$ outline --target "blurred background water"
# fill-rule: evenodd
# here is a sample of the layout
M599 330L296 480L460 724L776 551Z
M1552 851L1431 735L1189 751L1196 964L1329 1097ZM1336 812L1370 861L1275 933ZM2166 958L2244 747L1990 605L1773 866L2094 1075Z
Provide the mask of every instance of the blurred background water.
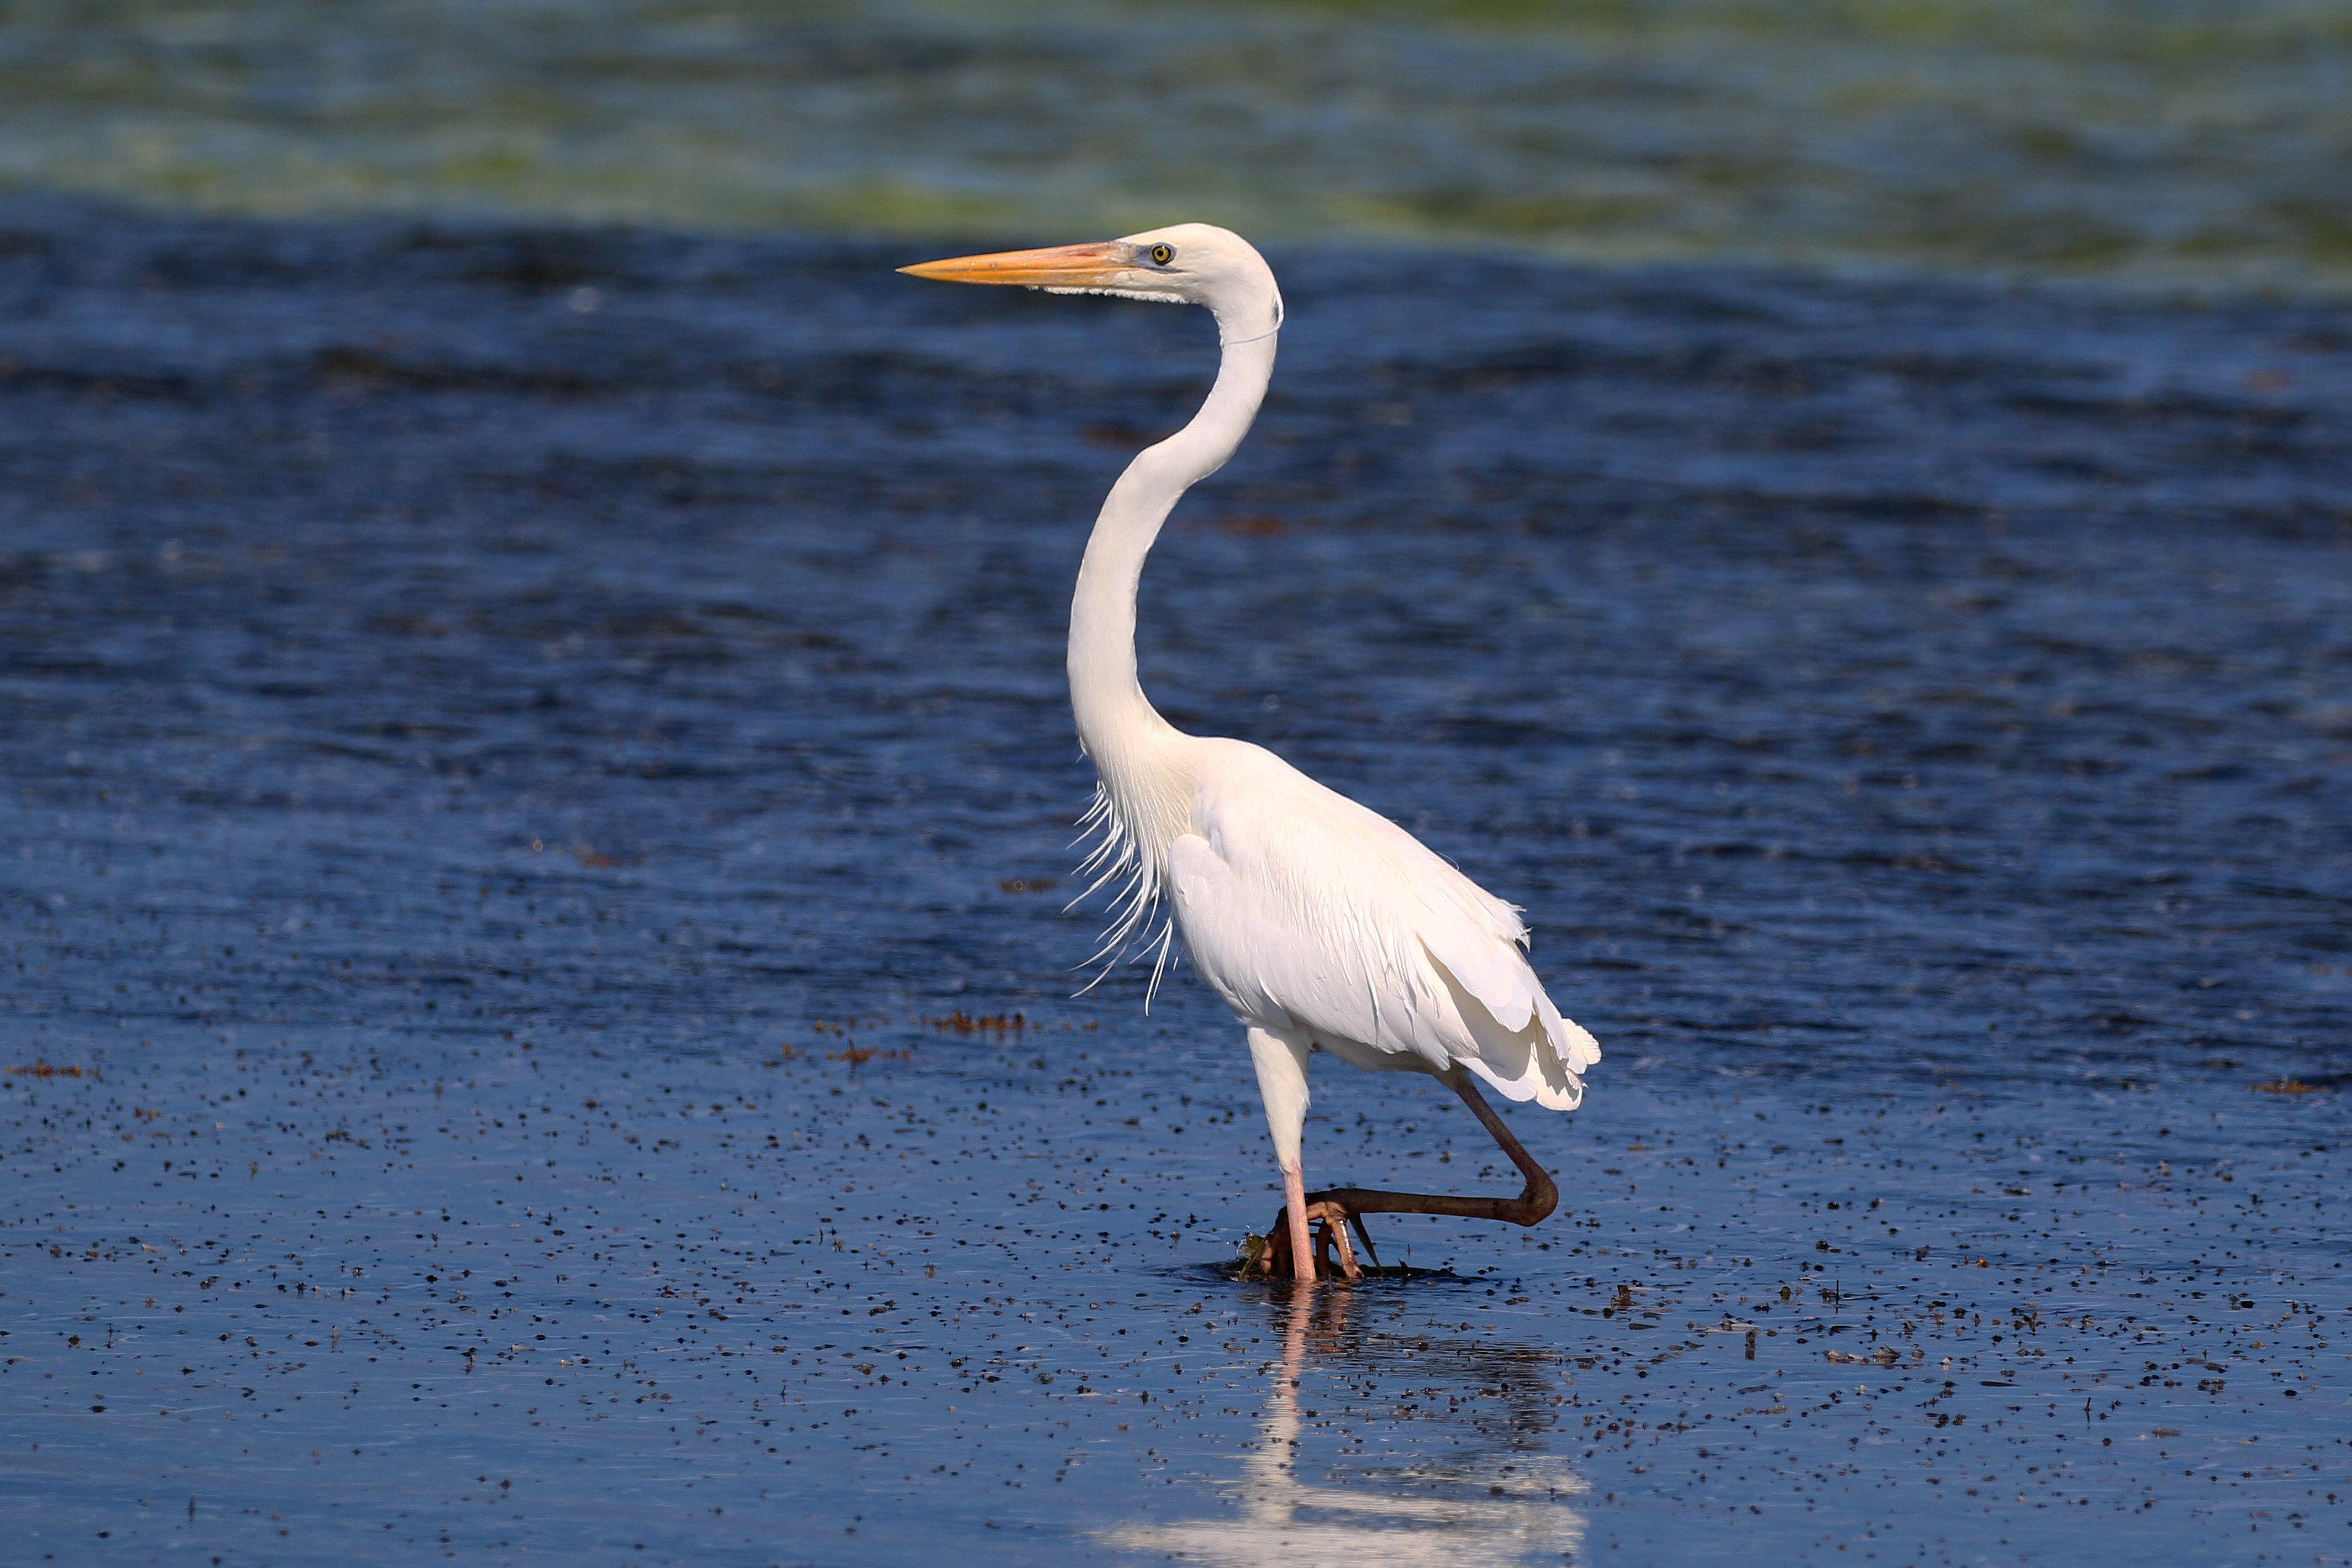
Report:
M0 19L0 181L251 213L451 211L744 229L1045 237L1131 230L1182 213L1271 238L1521 247L1585 258L1731 258L1804 264L1878 264L2341 287L2352 269L2352 9L2315 0L1436 0L1424 4L1294 0L1155 6L1083 0L741 4L706 0L360 0L341 4L17 0Z

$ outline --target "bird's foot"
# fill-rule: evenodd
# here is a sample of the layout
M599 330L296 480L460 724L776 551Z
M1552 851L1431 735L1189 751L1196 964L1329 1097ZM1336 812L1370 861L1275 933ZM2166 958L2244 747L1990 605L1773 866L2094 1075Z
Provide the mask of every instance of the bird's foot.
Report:
M1316 1249L1318 1273L1328 1271L1332 1268L1335 1247L1339 1269L1344 1278L1352 1282L1361 1279L1363 1271L1357 1261L1349 1234L1349 1224L1354 1217L1334 1203L1310 1204L1307 1211L1311 1224L1316 1226Z
M1330 1192L1307 1194L1309 1219L1326 1215L1335 1221L1345 1221L1338 1244L1345 1254L1349 1244L1345 1231L1350 1228L1374 1268L1381 1267L1376 1249L1360 1213ZM1351 1272L1349 1279L1359 1277Z
M1352 1282L1363 1278L1349 1232L1351 1223L1361 1236L1361 1223L1339 1205L1326 1201L1310 1201L1303 1212L1315 1231L1314 1249L1318 1273L1334 1271ZM1243 1278L1298 1278L1292 1256L1287 1206L1277 1214L1261 1247L1244 1263ZM1370 1252L1370 1242L1365 1237L1366 1250Z

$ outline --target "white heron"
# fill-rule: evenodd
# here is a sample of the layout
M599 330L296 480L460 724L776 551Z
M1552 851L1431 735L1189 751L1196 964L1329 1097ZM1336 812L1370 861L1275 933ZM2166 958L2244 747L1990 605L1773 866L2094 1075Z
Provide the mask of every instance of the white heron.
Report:
M1561 1016L1527 960L1528 932L1515 907L1491 895L1398 826L1250 742L1183 734L1154 710L1139 685L1134 639L1138 588L1144 560L1178 499L1227 461L1251 426L1269 383L1285 309L1271 268L1239 235L1189 223L1100 243L956 258L902 268L915 277L1202 305L1216 318L1223 351L1218 376L1204 404L1185 428L1136 456L1106 498L1086 548L1073 599L1066 664L1077 731L1099 780L1090 823L1102 836L1088 869L1128 882L1105 952L1115 952L1168 908L1157 939L1163 965L1172 931L1200 973L1244 1024L1286 1196L1258 1266L1313 1280L1319 1253L1358 1275L1347 1227L1366 1212L1432 1213L1536 1225L1557 1206L1557 1188L1477 1090L1479 1080L1513 1100L1573 1111L1601 1050L1590 1033ZM1320 1049L1362 1069L1425 1072L1457 1092L1526 1178L1522 1194L1511 1199L1344 1189L1306 1193L1301 1149L1311 1054Z

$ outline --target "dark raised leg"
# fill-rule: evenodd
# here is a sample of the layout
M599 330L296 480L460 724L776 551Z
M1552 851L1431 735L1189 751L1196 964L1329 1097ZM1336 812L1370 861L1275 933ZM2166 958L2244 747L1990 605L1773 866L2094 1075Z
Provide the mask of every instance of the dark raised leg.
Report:
M1525 1187L1517 1198L1481 1197L1353 1188L1332 1189L1306 1194L1305 1215L1321 1224L1327 1237L1336 1231L1343 1266L1351 1262L1344 1227L1362 1215L1376 1213L1426 1214L1493 1220L1531 1227L1551 1215L1558 1205L1558 1189L1549 1175L1534 1161L1476 1089L1468 1070L1458 1067L1444 1077L1523 1175ZM1291 1273L1290 1218L1287 1207L1273 1226L1259 1268L1276 1277ZM1345 1268L1350 1279L1358 1271Z

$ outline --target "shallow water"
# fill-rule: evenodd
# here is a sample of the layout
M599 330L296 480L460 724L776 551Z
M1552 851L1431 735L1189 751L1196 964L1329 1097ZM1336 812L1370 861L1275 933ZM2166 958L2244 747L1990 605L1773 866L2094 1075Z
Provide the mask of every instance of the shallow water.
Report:
M2343 173L2352 156L2352 14L2331 0L1259 0L1153 7L1098 0L799 0L786 6L685 0L26 0L0 14L0 189L67 189L247 213L425 211L860 234L986 233L1037 244L1203 218L1272 239L1525 247L1590 259L1725 258L2333 288L2352 286Z
M1213 350L1190 312L916 285L887 269L926 250L505 229L157 220L48 200L0 221L0 763L6 783L0 1436L11 1561L689 1561L2038 1562L2339 1562L2352 1521L2344 1222L2352 726L2352 332L2319 307L2158 308L2084 293L1278 250L1294 318L1258 434L1171 526L1145 585L1146 680L1180 723L1258 740L1399 818L1528 911L1552 993L1608 1049L1580 1114L1512 1117L1566 1196L1536 1231L1388 1218L1381 1247L1435 1277L1291 1298L1220 1272L1277 1199L1237 1031L1182 973L1145 1016L1137 972L1069 1000L1093 919L1059 908L1087 787L1058 676L1063 605L1087 520L1129 449L1187 416ZM1413 1086L1321 1070L1309 1177L1504 1190L1506 1174L1458 1109Z

